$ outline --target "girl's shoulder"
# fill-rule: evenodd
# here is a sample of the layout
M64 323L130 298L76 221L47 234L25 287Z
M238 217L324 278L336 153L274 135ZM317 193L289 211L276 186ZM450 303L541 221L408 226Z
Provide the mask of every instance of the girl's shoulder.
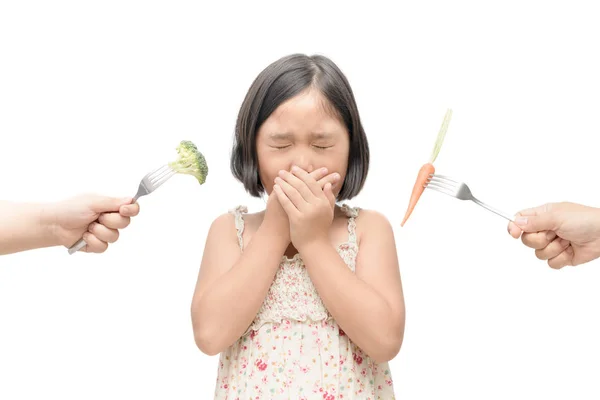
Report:
M211 225L211 229L219 230L228 229L235 227L238 231L244 229L245 221L247 219L248 209L245 205L238 205L228 209L217 216L213 221Z
M214 219L209 230L209 235L214 237L218 240L234 240L243 249L244 237L251 237L253 233L260 224L262 217L261 213L248 213L248 208L244 205L238 205L230 208L225 212L223 212Z
M340 209L346 216L355 220L356 232L359 238L370 232L382 230L384 231L391 232L392 226L388 218L383 213L373 209L367 209L360 207L353 207L346 204L340 205Z
M343 203L338 205L339 211L349 218L355 218L358 222L367 223L375 221L388 221L387 217L382 213L376 210L372 209L368 209L356 206L352 206L347 203Z
M227 213L229 215L233 218L237 231L243 231L246 227L253 231L261 223L264 216L265 209L261 211L255 212L249 212L247 205L238 205L234 207L229 209Z

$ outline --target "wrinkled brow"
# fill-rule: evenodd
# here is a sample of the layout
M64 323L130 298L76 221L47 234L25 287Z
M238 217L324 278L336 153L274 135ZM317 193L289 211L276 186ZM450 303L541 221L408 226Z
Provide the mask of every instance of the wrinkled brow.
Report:
M269 136L270 139L278 141L288 140L292 138L293 138L293 134L289 132L274 132L276 133L271 133ZM316 139L325 139L329 138L333 136L331 133L327 132L311 132L311 138Z

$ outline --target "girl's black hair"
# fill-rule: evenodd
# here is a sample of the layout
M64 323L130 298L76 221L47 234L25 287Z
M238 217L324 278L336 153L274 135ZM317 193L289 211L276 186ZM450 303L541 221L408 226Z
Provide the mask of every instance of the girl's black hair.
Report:
M250 87L240 109L237 119L230 165L233 174L244 186L247 192L253 196L259 197L265 192L259 176L256 142L257 132L266 119L285 101L312 87L320 91L328 101L333 109L344 123L349 133L349 157L345 180L338 196L339 201L350 199L358 194L364 185L368 173L370 154L367 138L361 123L359 114L352 90L346 78L336 64L326 57L319 55L309 56L302 54L294 54L282 58L272 63L259 74Z

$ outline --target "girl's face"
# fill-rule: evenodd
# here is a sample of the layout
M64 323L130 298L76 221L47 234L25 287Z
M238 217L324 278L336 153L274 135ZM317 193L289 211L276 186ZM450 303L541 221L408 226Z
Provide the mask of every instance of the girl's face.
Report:
M256 144L260 179L267 193L271 193L274 181L280 170L290 171L291 167L295 165L309 172L324 167L328 168L328 173L338 172L340 179L333 189L335 196L339 193L346 174L349 152L349 134L344 123L330 111L330 105L323 95L316 90L311 89L296 96L281 104L262 125L257 133Z

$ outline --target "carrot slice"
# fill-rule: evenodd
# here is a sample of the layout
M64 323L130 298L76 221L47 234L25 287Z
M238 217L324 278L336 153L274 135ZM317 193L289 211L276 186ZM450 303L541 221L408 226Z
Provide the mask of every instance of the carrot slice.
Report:
M400 226L404 226L404 225L412 213L426 186L429 175L435 173L435 168L433 164L439 153L445 137L452 114L452 110L448 109L439 132L431 155L429 161L420 168L418 175L412 190L407 210Z

